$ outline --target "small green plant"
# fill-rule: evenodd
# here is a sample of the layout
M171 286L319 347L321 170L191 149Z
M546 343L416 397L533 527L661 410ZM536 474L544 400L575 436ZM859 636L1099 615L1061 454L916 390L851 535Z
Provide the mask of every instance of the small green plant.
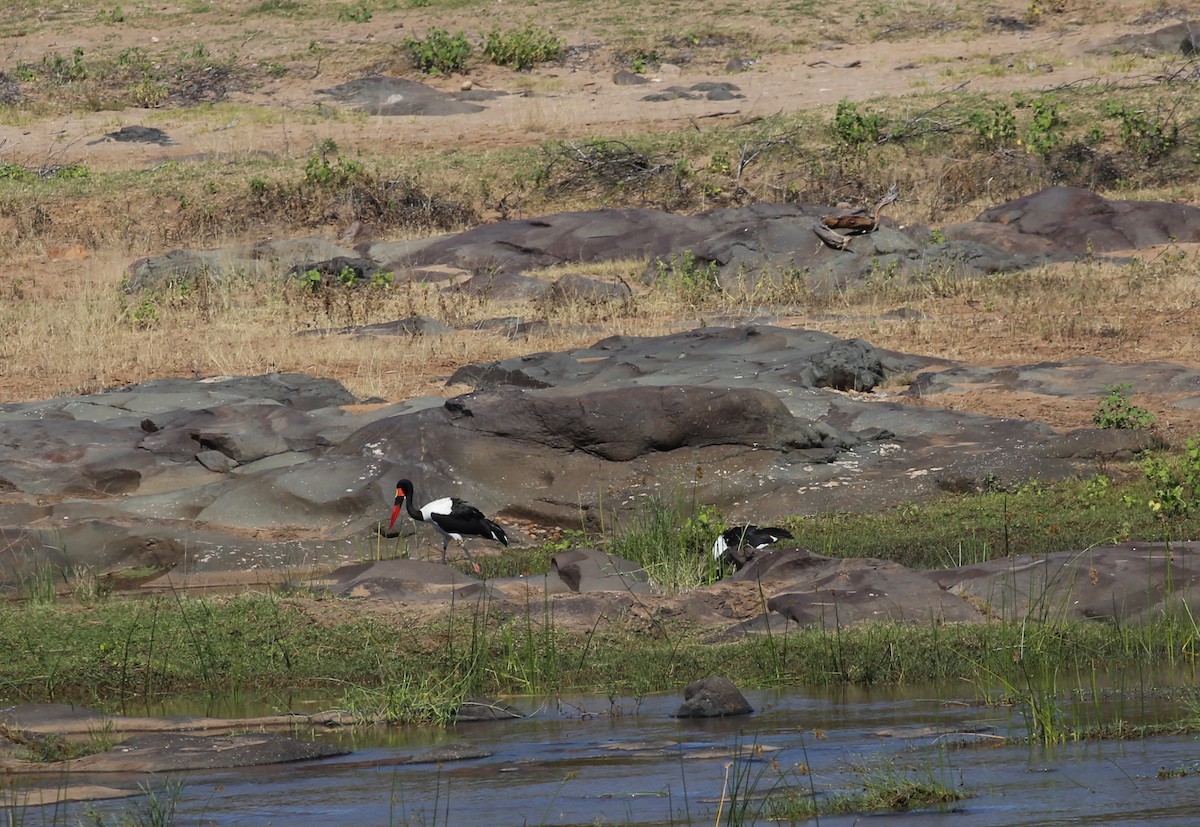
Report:
M1151 119L1144 111L1135 108L1126 103L1109 100L1105 106L1104 113L1107 118L1117 120L1122 143L1132 153L1149 163L1155 163L1168 153L1179 143L1179 124L1169 123L1169 119L1159 118Z
M661 60L660 55L655 50L639 50L628 56L628 64L630 71L636 74L643 74L649 70L651 66L657 63Z
M168 779L161 791L157 791L144 782L138 785L145 798L134 812L129 813L126 817L131 827L170 827L176 823L176 808L183 791L183 781L178 779Z
M871 765L857 765L852 768L857 776L856 790L818 797L800 787L788 786L782 791L767 795L765 814L771 821L788 822L811 819L823 814L875 813L887 811L900 812L945 806L968 796L942 779L943 772L927 768L901 769L883 760Z
M102 9L97 12L97 19L102 23L111 25L121 23L125 21L125 16L123 11L120 6L116 6L110 9Z
M1124 429L1135 430L1147 428L1154 424L1156 418L1152 412L1131 403L1128 396L1133 387L1129 384L1118 384L1105 387L1105 393L1092 417L1093 424L1102 429Z
M1174 462L1163 456L1149 456L1142 460L1143 475L1150 484L1153 492L1147 504L1153 513L1162 517L1184 517L1190 514L1200 501L1200 436L1187 439L1182 457Z
M713 260L701 265L694 252L687 250L680 254L674 254L666 261L659 259L656 263L656 282L678 291L685 297L692 300L698 300L721 292L717 263Z
M91 177L91 169L85 165L73 163L57 167L52 170L52 177L63 180L85 180Z
M453 676L438 677L430 675L418 676L414 674L404 673L378 687L351 686L343 697L341 705L359 720L366 722L379 721L396 724L423 723L445 725L453 720L466 695L462 682Z
M147 290L136 303L128 304L123 307L122 316L123 321L133 330L148 330L157 326L160 320L160 312L159 305L160 297L156 290Z
M495 64L517 70L527 70L538 64L554 60L562 55L564 47L563 41L552 33L529 22L523 29L503 31L495 27L484 37L483 53Z
M1057 101L1052 96L1039 96L1030 105L1032 112L1031 119L1026 131L1026 144L1029 150L1045 157L1053 151L1062 139L1065 123L1059 113Z
M133 105L143 108L156 108L166 100L169 94L169 89L166 83L151 79L145 79L131 86L127 92L129 100Z
M43 66L47 79L52 85L61 86L84 80L88 77L89 71L83 60L84 54L82 48L77 47L74 51L71 58L66 58L57 53L46 55L43 59Z
M404 40L403 45L410 55L416 68L425 74L449 74L462 71L466 66L472 52L472 46L462 32L451 35L445 30L434 27L424 39L409 37Z
M261 0L263 1L247 9L247 12L253 14L275 14L286 17L295 15L304 9L304 4L296 0Z
M833 136L838 142L851 148L857 148L878 142L884 123L883 117L876 113L859 112L857 104L844 99L839 102L832 125Z
M366 2L361 1L354 4L341 7L338 13L338 20L342 22L367 23L373 18L373 12Z
M361 163L343 157L337 144L333 139L325 139L318 144L307 161L304 170L304 183L320 187L330 187L343 186L362 176L364 169Z
M728 152L722 150L718 150L713 152L708 161L707 168L712 173L727 176L733 174L733 164Z
M973 128L978 144L984 149L993 150L1011 146L1017 142L1017 123L1015 115L1010 107L1004 104L997 104L987 111L976 111L969 116L969 124Z
M929 240L931 244L942 244L946 243L947 239L944 232L941 228L932 228L929 235Z
M18 584L20 593L33 605L46 605L53 604L57 597L55 584L58 577L58 572L53 566L43 565L37 568L27 575L20 578Z
M1105 474L1096 474L1085 482L1079 493L1079 501L1090 510L1095 511L1108 500L1112 481L1110 477Z
M20 165L9 161L0 162L0 180L15 181L31 181L36 179L36 175L31 171Z

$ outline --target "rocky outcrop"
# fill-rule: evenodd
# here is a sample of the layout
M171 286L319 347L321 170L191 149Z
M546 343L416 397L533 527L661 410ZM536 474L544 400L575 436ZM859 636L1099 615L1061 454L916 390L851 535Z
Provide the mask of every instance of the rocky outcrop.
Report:
M913 570L889 561L858 558L829 558L801 548L775 548L759 551L750 563L728 579L730 583L753 583L765 591L767 612L727 628L727 634L778 633L794 627L833 629L873 622L927 623L931 622L1064 621L1142 622L1178 611L1194 612L1200 609L1200 541L1173 543L1125 543L1046 555L1002 557L982 563L929 571Z
M925 227L900 227L885 217L874 231L854 236L843 250L822 244L813 233L814 222L837 210L829 205L762 203L683 216L653 209L611 208L496 222L446 236L398 242L367 242L352 252L312 238L198 252L174 251L132 263L125 287L132 291L206 274L219 279L232 272L254 275L281 274L296 267L341 273L346 262L353 262L355 272L387 271L399 280L444 282L444 289L530 298L546 294L550 284L532 276L544 267L605 261L650 259L645 280L714 277L726 291L752 293L761 283L785 283L820 292L853 288L874 280L901 281L934 273L949 278L1017 270L1049 262L1176 241L1200 241L1200 208L1175 203L1111 200L1079 188L1053 187L984 211L975 220L946 226L936 241Z
M350 413L352 398L340 384L296 375L155 381L85 396L0 406L0 582L13 587L47 564L66 571L150 566L164 573L142 588L233 587L247 570L266 583L362 560L364 547L376 548L397 477L415 479L421 501L459 493L520 536L523 522L569 528L608 525L686 481L691 497L724 511L730 520L776 521L796 514L878 507L937 494L1070 476L1092 468L1091 461L1128 457L1157 443L1142 433L1084 429L1061 435L1036 422L941 410L929 401L984 387L1003 387L1060 399L1098 399L1111 384L1136 380L1139 390L1167 392L1183 408L1200 402L1196 371L1176 365L1122 366L1087 359L1069 363L977 368L877 349L863 341L768 326L704 328L662 337L611 337L586 348L463 367L449 379L478 389L453 399L427 398ZM392 572L328 584L334 590L418 600L421 593ZM920 407L874 396L871 390L898 373L917 374L910 390ZM611 574L602 560L565 562L559 588ZM404 544L419 557L432 541L430 530L408 527ZM479 585L464 583L460 599L481 594ZM816 610L795 604L796 618Z

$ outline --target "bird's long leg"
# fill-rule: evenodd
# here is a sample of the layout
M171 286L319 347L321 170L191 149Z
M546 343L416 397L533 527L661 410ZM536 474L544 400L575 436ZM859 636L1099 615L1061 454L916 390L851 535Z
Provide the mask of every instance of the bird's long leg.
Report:
M447 549L448 543L450 538L449 535L443 535L443 546L441 559L442 565L446 564L447 556Z
M472 568L477 575L481 570L479 565L474 560L471 556L467 547L465 538L463 538L459 541L467 561L471 564Z

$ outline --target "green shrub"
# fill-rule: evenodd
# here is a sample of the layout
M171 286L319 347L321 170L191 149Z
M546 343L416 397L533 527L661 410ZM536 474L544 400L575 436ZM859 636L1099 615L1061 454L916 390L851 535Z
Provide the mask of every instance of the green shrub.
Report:
M1032 117L1026 132L1026 145L1032 151L1044 156L1049 155L1061 141L1065 124L1059 114L1057 102L1051 96L1041 96L1031 103Z
M694 252L687 250L680 254L671 256L669 260L660 259L656 261L656 282L678 292L682 298L695 301L721 292L721 285L719 279L719 267L714 260L702 264L697 258Z
M464 69L472 52L472 47L462 32L452 35L442 29L431 29L425 40L412 37L406 38L403 45L408 50L417 69L427 74L449 74Z
M538 64L557 59L563 52L564 44L556 35L529 22L523 29L502 31L498 27L492 29L485 37L483 53L495 64L518 70L527 70Z
M1126 149L1150 163L1158 161L1178 144L1179 136L1179 125L1168 122L1170 118L1150 118L1141 109L1136 109L1125 103L1108 101L1103 112L1107 118L1117 120L1122 141Z
M336 142L330 138L320 143L307 160L304 171L304 183L319 187L342 186L362 176L364 169L361 163L342 157Z
M1102 429L1126 429L1135 430L1149 427L1155 422L1155 416L1151 411L1132 404L1127 397L1132 386L1128 384L1109 385L1105 389L1106 395L1102 399L1092 417L1093 424Z
M338 13L338 20L341 22L349 22L362 23L369 22L373 17L373 13L366 3L361 1L353 5L343 6Z
M838 104L832 127L833 135L838 142L854 148L878 142L884 123L882 116L876 113L859 112L857 105L844 99Z
M1142 463L1143 474L1152 487L1154 492L1148 504L1151 511L1163 517L1186 517L1200 501L1200 437L1194 437L1187 440L1183 456L1174 462L1165 457L1153 456L1145 458Z
M147 79L129 87L127 91L128 98L133 105L143 108L154 108L160 105L167 99L169 92L167 84L156 80Z
M65 85L87 79L89 73L83 59L83 49L76 47L71 58L66 58L59 54L55 53L44 56L42 63L44 71L49 82L53 85Z
M36 179L36 175L31 171L20 165L10 161L4 161L0 163L0 180L17 181L31 181Z
M971 114L968 122L974 130L979 145L984 149L993 150L1015 144L1017 137L1017 122L1014 114L1009 106L1002 104L996 104L988 111L978 111Z

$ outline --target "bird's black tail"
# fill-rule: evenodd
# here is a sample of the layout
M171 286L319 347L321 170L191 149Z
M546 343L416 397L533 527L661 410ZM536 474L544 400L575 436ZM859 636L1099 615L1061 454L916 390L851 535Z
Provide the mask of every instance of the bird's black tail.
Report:
M496 523L490 520L485 520L484 524L489 533L486 536L499 542L506 547L509 545L507 536L503 528Z

